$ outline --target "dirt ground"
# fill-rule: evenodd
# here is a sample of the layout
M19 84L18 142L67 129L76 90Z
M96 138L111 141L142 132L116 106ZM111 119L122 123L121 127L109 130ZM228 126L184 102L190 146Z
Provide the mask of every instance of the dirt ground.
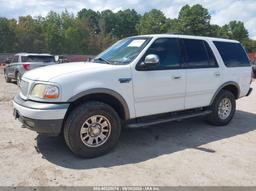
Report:
M8 84L4 82L3 71L0 69L0 186L54 186L58 185L73 186L105 186L109 185L122 186L188 186L256 186L256 91L249 97L241 99L237 102L237 111L233 120L227 127L215 127L207 125L201 118L192 119L139 129L127 129L123 131L118 146L110 153L101 157L89 160L75 157L68 149L61 138L38 136L36 132L21 128L21 124L13 119L11 99L18 91L16 84ZM252 86L256 89L255 81Z

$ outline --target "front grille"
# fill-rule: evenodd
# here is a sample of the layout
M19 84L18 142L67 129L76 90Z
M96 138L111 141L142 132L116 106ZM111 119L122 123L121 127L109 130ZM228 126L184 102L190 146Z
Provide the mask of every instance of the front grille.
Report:
M27 81L22 80L20 84L20 86L21 92L23 96L27 97L29 89L29 82L25 82Z

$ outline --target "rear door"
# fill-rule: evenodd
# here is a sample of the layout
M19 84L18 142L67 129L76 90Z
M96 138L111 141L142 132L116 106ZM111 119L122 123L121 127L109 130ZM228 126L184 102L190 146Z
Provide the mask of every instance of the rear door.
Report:
M144 116L162 113L184 109L185 91L185 71L181 68L182 64L182 59L180 46L179 39L175 38L159 38L154 41L140 61L137 65L133 73L133 82L135 103L136 117ZM160 60L160 64L156 66L142 69L138 68L139 64L144 61L145 57L150 54L156 54Z
M222 74L220 69L218 65L212 50L207 42L203 40L191 39L183 39L183 43L185 54L185 64L187 80L186 81L186 90L185 105L185 109L197 108L198 107L208 106L215 92L221 84Z

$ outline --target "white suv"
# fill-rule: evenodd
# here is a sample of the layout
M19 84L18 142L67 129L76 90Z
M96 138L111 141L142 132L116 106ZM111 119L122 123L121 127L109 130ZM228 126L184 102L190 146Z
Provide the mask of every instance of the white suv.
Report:
M233 117L236 107L236 99L249 95L253 91L250 87L252 70L245 52L239 42L232 40L204 37L162 34L164 35L150 35L130 37L119 41L96 57L90 62L57 65L40 68L26 73L22 77L20 94L15 97L13 102L15 117L22 121L24 126L43 134L59 135L63 132L67 145L75 154L88 158L98 156L108 152L117 144L122 127L126 126L135 127L150 125L192 117L205 115L209 122L214 125L226 125Z

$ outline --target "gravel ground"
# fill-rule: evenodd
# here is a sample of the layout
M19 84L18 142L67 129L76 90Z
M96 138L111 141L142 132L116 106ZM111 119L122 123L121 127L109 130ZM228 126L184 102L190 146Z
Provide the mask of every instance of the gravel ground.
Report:
M75 157L66 147L63 139L59 138L38 136L35 132L20 128L21 124L13 119L11 99L18 91L16 84L5 84L2 69L0 72L0 186L54 186L58 185L71 186L104 186L109 185L122 186L126 185L135 186L144 185L160 186L256 186L256 90L251 96L239 100L235 117L229 125L224 127L214 127L206 124L199 118L150 127L137 129L127 129L123 131L118 146L110 153L101 157L89 160ZM255 81L252 86L256 89Z

